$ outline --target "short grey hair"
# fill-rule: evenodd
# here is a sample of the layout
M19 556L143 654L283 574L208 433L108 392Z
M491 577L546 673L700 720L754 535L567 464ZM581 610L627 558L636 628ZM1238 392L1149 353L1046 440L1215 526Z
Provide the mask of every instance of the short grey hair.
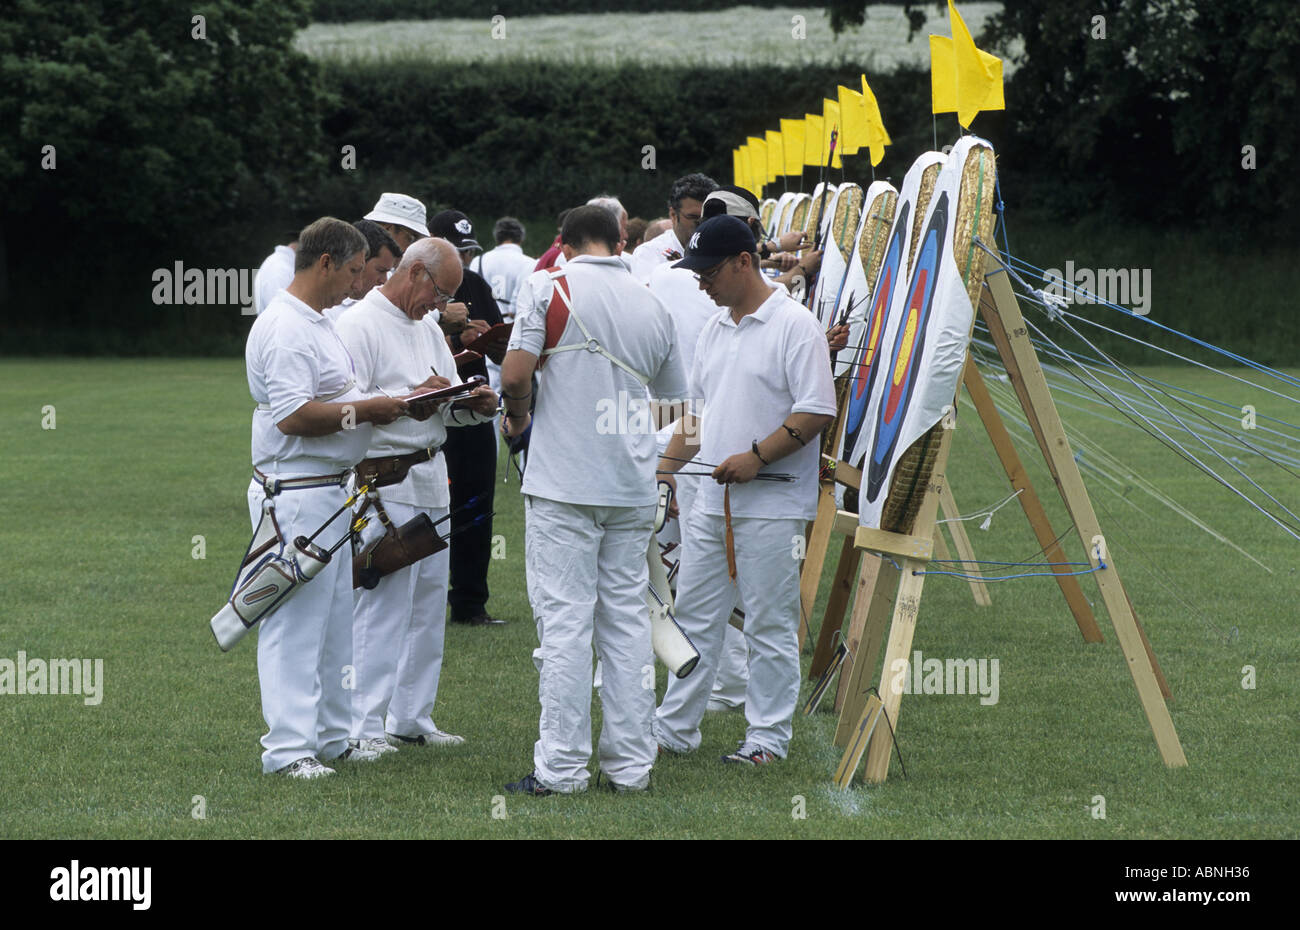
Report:
M351 224L337 218L326 216L318 219L304 228L298 235L299 246L295 258L295 272L304 271L314 266L322 255L329 255L334 263L341 265L358 253L362 253L364 258L369 258L369 249L365 236Z
M592 198L587 202L587 206L596 206L603 207L611 212L616 220L620 221L627 216L627 211L616 196L607 194L603 194Z

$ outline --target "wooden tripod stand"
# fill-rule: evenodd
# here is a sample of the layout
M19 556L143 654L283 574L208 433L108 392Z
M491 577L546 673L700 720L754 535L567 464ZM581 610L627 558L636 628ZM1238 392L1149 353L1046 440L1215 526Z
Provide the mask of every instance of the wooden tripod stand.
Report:
M835 779L847 788L864 752L867 758L864 780L877 784L887 778L892 740L901 709L901 694L883 686L873 695L871 686L883 636L888 629L882 668L886 671L908 664L927 566L933 555L937 512L947 492L946 466L953 430L943 428L937 458L910 533L893 533L857 525L857 515L834 511L826 521L821 510L811 538L802 589L815 600L817 581L808 576L821 537L817 577L832 535L843 536L840 556L810 674L829 676L832 647L856 587L845 644L852 663L840 683L840 715L834 743L847 749ZM1164 699L1171 695L1146 634L1137 618L1107 546L1011 287L999 260L988 255L980 309L1054 481L1085 549L1162 759L1168 767L1187 765ZM1059 564L1065 555L975 365L968 355L963 380L1021 505L1041 545L1085 642L1100 642L1103 638L1076 578ZM841 463L833 463L834 480L856 487L861 475ZM888 721L885 729L877 726L881 715ZM856 586L851 581L860 560Z

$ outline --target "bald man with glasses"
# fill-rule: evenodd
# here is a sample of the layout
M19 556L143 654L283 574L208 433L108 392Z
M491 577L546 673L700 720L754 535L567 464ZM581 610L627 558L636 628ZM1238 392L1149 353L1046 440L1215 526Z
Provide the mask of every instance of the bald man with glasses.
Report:
M449 563L446 548L380 579L375 588L355 591L353 638L354 680L350 740L353 749L387 754L400 746L448 746L465 742L461 736L445 732L434 723L433 714L443 658ZM339 319L339 335L354 360L357 382L367 391L401 396L418 387L437 388L462 383L449 348L437 330L421 322L430 311L450 301L461 281L462 269L455 249L444 239L424 238L410 245L389 281L370 292ZM378 492L389 521L398 527L424 514L445 533L450 501L443 448L450 430L492 423L498 401L492 389L481 387L467 400L448 405L421 422L409 418L374 430L362 473L371 462L382 471L406 469L404 478Z

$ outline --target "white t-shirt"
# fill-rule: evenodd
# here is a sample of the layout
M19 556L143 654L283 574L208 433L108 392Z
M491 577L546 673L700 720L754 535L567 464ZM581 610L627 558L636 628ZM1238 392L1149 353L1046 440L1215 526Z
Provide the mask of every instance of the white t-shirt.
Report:
M338 318L337 332L354 360L358 387L370 394L386 393L395 396L405 394L434 374L447 378L454 386L462 382L445 341L437 330L409 317L375 288ZM445 444L447 426L471 425L491 421L473 412L444 405L441 411L423 422L405 416L385 426L374 426L366 457L395 456ZM430 460L412 467L403 482L380 490L381 499L426 508L449 507L446 464L442 453Z
M332 307L328 308L323 311L324 316L337 325L344 312L357 303L357 301L350 298L344 298L341 303Z
M693 367L695 348L700 334L708 322L718 312L718 307L699 286L699 282L691 271L674 267L670 264L664 263L654 268L649 279L649 290L664 304L675 324L684 370L689 373Z
M780 289L774 289L771 296L754 312L733 323L730 309L720 308L703 328L696 346L691 373L691 394L702 399L700 419L701 461L718 465L729 456L749 450L754 440L761 441L780 427L791 413L836 414L836 405L827 341L814 315ZM732 486L730 495L732 516L811 519L816 515L820 442L812 437L805 446L759 471L796 475L794 483L757 481ZM705 478L693 505L708 514L723 515L725 486Z
M515 313L513 302L520 282L533 272L537 260L524 254L519 244L503 243L478 257L471 265L488 283L505 322L513 320Z
M656 445L645 385L600 353L578 349L546 356L540 379L522 493L574 504L616 506L646 506L656 502ZM576 255L564 269L575 312L600 346L649 379L649 391L658 398L677 401L686 396L686 382L671 317L660 302L635 281L620 258ZM545 343L547 311L555 285L545 272L534 272L522 284L509 348L540 355ZM557 345L583 344L586 340L572 314Z
M328 402L344 404L364 399L367 395L354 384L345 393L331 397L355 379L353 361L330 320L284 290L280 290L253 323L246 344L246 368L250 392L255 402L268 405L270 409L255 408L252 421L252 464L263 472L284 477L325 475L351 468L364 457L371 438L371 424L363 423L318 438L284 435L276 425L309 401L330 397Z
M294 276L295 251L286 245L278 245L270 256L266 258L260 266L254 280L254 301L256 310L259 315L267 308L277 291L285 288L291 283Z
M678 260L685 255L685 247L677 238L674 231L671 227L663 233L637 247L632 254L632 273L643 284L648 282L651 273L658 265ZM673 252L677 255L677 259L672 259Z

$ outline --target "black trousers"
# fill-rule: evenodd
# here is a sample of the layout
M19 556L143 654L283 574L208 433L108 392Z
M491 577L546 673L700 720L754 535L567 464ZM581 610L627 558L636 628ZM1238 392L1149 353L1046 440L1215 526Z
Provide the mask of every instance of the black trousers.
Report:
M492 511L495 486L497 439L494 423L449 428L443 448L450 482L451 511L459 511L471 498L480 497L475 505L451 518L451 531L456 534L450 542L450 577L448 601L452 621L465 621L485 611L489 595L487 579L492 545L492 522L490 516L478 525L461 530L476 518Z

